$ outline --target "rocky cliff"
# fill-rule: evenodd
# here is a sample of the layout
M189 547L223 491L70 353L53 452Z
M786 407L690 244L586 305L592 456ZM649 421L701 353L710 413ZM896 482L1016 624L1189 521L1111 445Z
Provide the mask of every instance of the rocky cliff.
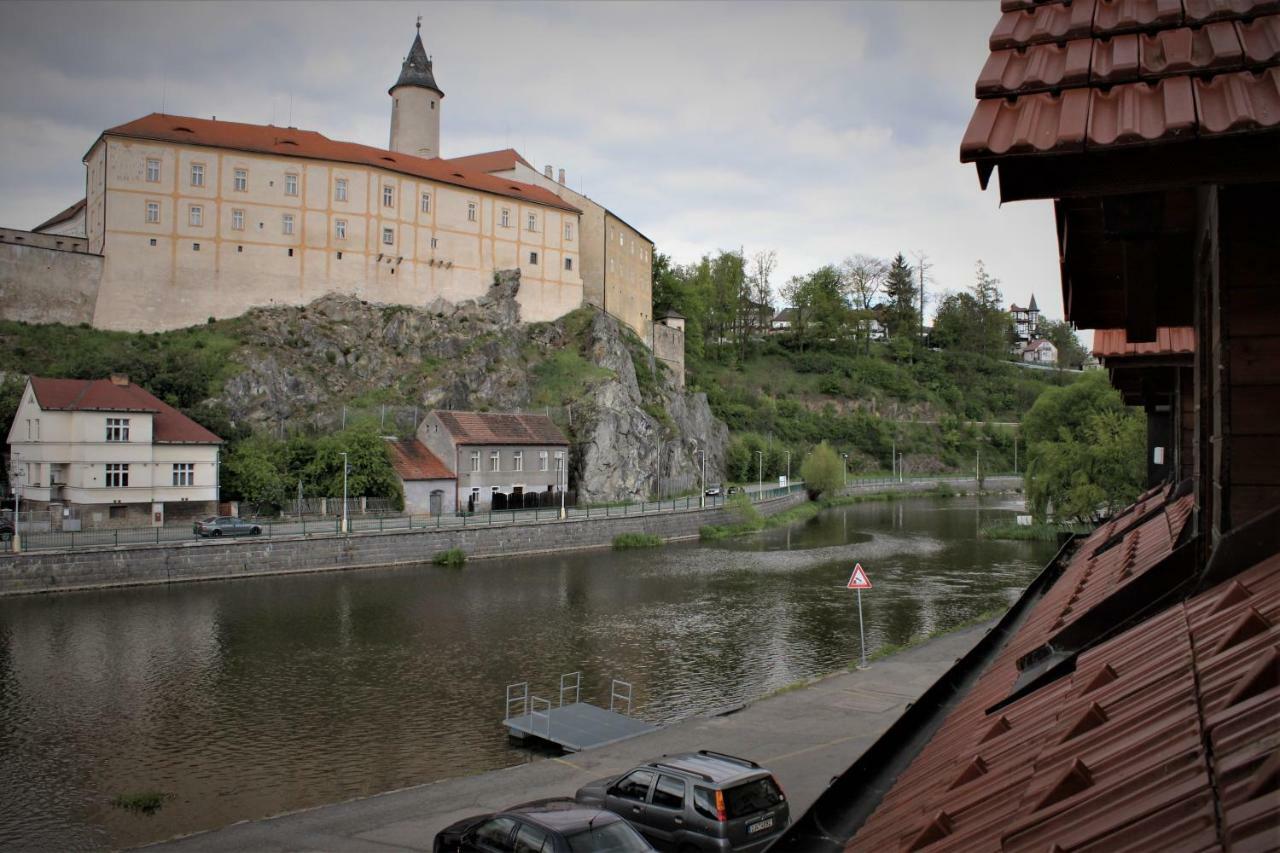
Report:
M438 301L423 309L367 303L348 296L329 295L302 308L256 309L236 322L236 336L246 343L233 356L242 369L226 382L219 400L232 419L259 430L334 429L355 412L379 411L385 431L410 432L421 415L433 408L491 411L533 410L549 412L571 439L571 471L586 502L675 494L700 488L700 450L705 450L707 483L720 482L729 434L724 424L713 417L704 394L686 394L634 334L611 317L586 307L552 323L520 325L517 301L519 273L503 273L483 299L456 304Z

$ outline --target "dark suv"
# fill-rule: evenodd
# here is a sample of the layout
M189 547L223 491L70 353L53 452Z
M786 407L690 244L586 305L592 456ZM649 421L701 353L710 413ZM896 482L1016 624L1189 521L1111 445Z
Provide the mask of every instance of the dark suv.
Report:
M692 851L760 851L769 845L789 825L789 809L784 793L771 773L752 761L706 750L662 757L617 776L588 784L575 793L576 802L607 809L623 816L656 845L685 853Z

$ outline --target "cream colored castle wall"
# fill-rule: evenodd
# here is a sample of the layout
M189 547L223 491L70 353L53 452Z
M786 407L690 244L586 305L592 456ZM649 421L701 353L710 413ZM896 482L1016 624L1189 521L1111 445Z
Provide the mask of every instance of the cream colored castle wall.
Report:
M681 329L665 325L661 323L655 323L652 328L652 348L655 357L666 364L670 368L677 379L679 386L683 388L685 383L685 360L684 333Z
M583 211L580 221L580 244L584 302L605 310L631 327L643 341L650 343L652 312L652 285L651 262L653 244L601 205L540 172L518 162L514 169L494 174L545 187Z
M102 328L155 331L239 315L252 306L304 304L329 292L351 293L369 301L425 306L438 297L456 301L484 296L497 269L519 266L522 276L518 297L524 322L554 320L583 302L576 241L563 241L563 223L577 214L514 199L408 177L375 168L105 136L88 158L89 164L104 159L106 236L104 268L93 323ZM160 181L146 182L146 159L161 160ZM205 165L204 187L190 185L191 164ZM160 223L146 223L146 202L159 204ZM237 168L247 170L247 190L234 190L234 175ZM347 201L335 200L336 179L347 179ZM287 174L298 175L298 195L285 195ZM190 225L190 206L202 207L202 225ZM244 210L244 230L233 230L233 210ZM382 186L393 187L393 207L382 205ZM293 215L293 235L283 233L284 215ZM336 237L335 221L346 220L346 238ZM510 227L500 227L501 209L510 210ZM393 229L393 245L382 243L383 228ZM537 231L527 230L527 214L536 213ZM421 212L421 194L430 195L429 212ZM468 201L476 205L476 221L468 219ZM572 272L562 268L565 256L575 259ZM88 222L94 221L91 189Z
M38 323L61 323L73 325L92 321L103 267L103 257L85 253L86 243L83 239L0 229L0 319ZM74 243L80 250L47 248L38 243Z

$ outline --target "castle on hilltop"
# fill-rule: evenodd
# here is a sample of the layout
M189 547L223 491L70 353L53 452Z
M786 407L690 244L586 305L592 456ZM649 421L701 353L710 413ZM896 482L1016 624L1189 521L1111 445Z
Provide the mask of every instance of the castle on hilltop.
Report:
M86 197L30 231L0 228L0 317L31 322L89 323L98 328L156 332L238 315L255 306L301 305L334 291L370 301L426 307L439 298L453 302L484 296L499 270L520 269L520 315L525 322L550 321L586 303L614 315L650 344L653 339L651 285L653 242L605 207L566 186L564 169L539 171L512 149L447 159L441 156L440 123L444 95L418 32L393 86L388 149L331 139L315 131L154 113L103 131L85 154Z

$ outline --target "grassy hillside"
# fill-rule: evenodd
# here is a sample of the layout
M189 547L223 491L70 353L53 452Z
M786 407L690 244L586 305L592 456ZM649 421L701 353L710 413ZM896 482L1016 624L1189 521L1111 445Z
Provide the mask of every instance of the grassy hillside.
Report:
M791 450L793 476L804 453L814 444L827 439L840 453L848 453L851 470L889 471L892 448L905 455L907 472L972 471L980 447L985 471L1012 471L1014 428L1000 424L1017 423L1045 388L1073 381L1079 374L1032 370L972 353L923 351L913 359L894 361L886 346L873 346L871 356L854 354L838 343L797 353L775 338L759 343L747 358L729 363L703 361L690 365L689 385L706 393L715 413L726 422L736 438L730 456L730 479L753 480L757 475L756 450L764 452L765 478L785 473L785 450Z

